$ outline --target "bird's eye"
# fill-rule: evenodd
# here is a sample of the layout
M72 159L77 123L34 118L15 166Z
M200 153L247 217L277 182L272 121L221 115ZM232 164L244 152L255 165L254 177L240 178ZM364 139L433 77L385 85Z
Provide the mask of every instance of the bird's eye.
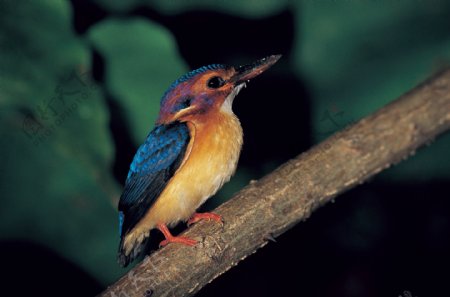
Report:
M225 84L225 80L218 76L215 76L208 80L207 85L210 88L216 89L219 88Z

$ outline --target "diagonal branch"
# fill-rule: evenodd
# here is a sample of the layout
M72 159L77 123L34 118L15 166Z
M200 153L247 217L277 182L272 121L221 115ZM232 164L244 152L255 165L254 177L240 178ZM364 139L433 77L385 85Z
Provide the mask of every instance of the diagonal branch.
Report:
M100 296L190 296L243 259L265 245L270 239L283 233L297 223L308 218L314 210L323 205L344 191L365 181L372 176L413 154L418 147L431 141L439 134L450 128L450 68L435 76L388 105L295 158L260 180L252 183L236 194L233 198L217 208L216 212L223 216L225 223L223 228L213 223L200 223L187 230L185 234L200 241L195 248L176 245L170 245L155 252L104 292Z

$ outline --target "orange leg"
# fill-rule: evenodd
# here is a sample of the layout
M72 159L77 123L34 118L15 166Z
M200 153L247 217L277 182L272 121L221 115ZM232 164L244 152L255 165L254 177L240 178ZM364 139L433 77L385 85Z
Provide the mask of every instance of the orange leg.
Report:
M213 220L223 225L223 221L221 216L217 214L213 213L209 213L205 212L207 213L194 213L194 215L188 220L187 225L189 226L199 221L204 219L209 220L207 221Z
M181 236L173 236L165 224L157 224L157 228L162 232L165 238L158 246L162 247L170 243L180 243L185 245L192 246L196 245L197 241L193 239L187 237Z

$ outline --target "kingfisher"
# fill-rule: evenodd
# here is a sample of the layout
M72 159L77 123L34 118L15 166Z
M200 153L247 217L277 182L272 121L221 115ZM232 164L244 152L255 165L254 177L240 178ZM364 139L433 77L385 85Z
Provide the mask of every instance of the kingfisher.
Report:
M189 225L204 219L222 223L222 217L215 213L197 213L196 211L206 200L217 192L231 177L235 171L243 142L243 132L239 121L232 109L233 100L249 80L259 75L278 61L281 55L272 55L247 65L236 67L219 64L208 65L192 71L182 76L172 84L162 97L160 105L160 111L153 130L149 133L145 141L138 149L130 166L124 189L118 205L119 212L120 240L118 255L119 264L125 267L143 252L152 229L159 229L165 238L159 245L164 246L170 243L178 243L194 247L196 240L186 237L172 235L168 228L184 220Z

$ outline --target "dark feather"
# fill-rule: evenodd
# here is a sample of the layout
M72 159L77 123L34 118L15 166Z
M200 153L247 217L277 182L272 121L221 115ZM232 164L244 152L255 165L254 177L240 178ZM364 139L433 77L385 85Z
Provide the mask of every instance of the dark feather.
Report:
M124 190L119 202L121 238L119 250L119 261L124 267L139 254L141 247L135 247L135 250L128 256L123 255L122 246L122 242L124 237L143 217L155 202L184 159L185 153L190 139L189 130L185 123L176 122L168 125L161 125L157 126L151 131L143 145L140 146L131 164Z

